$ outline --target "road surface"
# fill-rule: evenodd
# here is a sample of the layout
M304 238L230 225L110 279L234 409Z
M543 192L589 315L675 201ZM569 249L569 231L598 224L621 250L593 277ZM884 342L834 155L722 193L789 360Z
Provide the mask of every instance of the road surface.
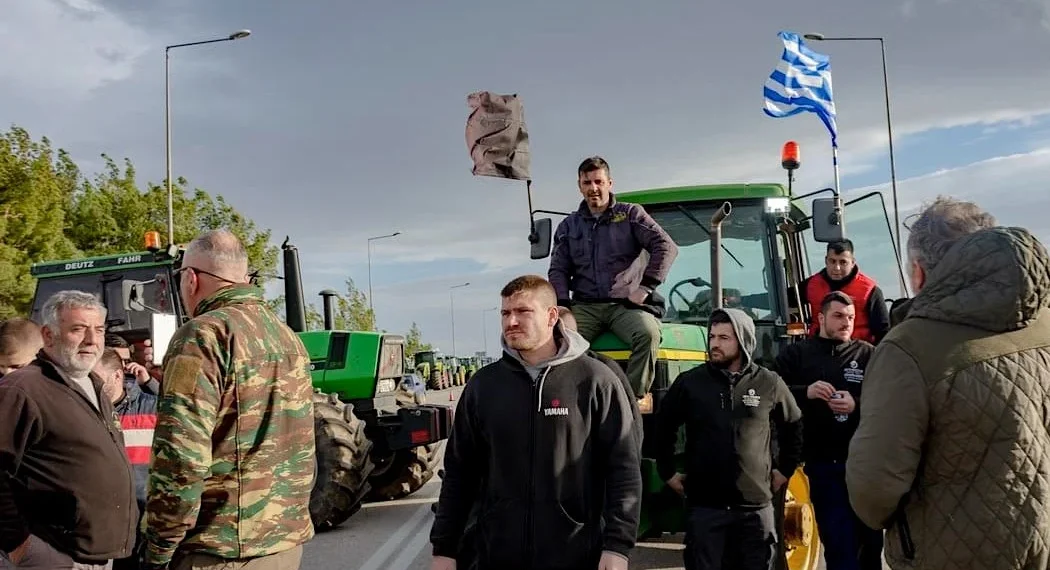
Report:
M428 570L430 566L430 553L429 534L433 519L431 504L436 502L440 489L440 478L435 476L426 486L404 500L365 504L360 511L338 528L319 534L305 547L301 568L313 570ZM681 536L665 536L662 540L639 543L634 550L630 566L631 570L683 570ZM447 403L451 391L456 398L461 389L427 392L428 403ZM823 563L818 570L825 570Z

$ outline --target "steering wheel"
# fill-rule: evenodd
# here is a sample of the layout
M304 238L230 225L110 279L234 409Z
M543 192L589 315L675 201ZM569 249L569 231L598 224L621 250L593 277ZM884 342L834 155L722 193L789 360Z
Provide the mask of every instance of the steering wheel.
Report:
M709 294L702 304L695 301L697 296L690 299L680 291L680 287L687 284L697 287L707 287L710 291L711 285L707 281L700 277L694 277L679 281L672 287L668 294L668 300L671 305L671 297L676 295L685 302L689 313L699 316L711 311L711 297Z

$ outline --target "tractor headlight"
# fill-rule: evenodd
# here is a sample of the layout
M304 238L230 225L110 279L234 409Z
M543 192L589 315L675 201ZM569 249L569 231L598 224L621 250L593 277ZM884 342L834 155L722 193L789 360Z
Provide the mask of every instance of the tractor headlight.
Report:
M392 392L396 389L396 384L395 380L391 379L383 379L378 382L377 387L377 393L381 393Z
M765 199L765 212L771 214L787 214L790 209L790 200L786 197L775 197Z

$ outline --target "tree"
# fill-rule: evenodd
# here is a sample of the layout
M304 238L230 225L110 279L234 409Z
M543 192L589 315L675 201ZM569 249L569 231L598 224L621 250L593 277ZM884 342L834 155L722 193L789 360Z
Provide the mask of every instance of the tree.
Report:
M367 296L356 288L352 278L348 277L345 282L346 293L336 299L334 310L334 325L337 329L357 331L376 331L374 314L369 305Z
M413 357L417 352L433 350L432 344L422 342L422 333L416 322L413 322L408 332L405 337L405 355L409 358Z
M71 206L70 236L76 246L87 256L137 251L142 250L145 231L155 230L167 235L167 186L149 184L145 193L139 190L133 165L126 158L122 171L111 158L103 154L106 169L76 195ZM185 194L186 180L180 177L172 188L175 243L186 243L204 231L225 228L238 237L247 249L250 269L258 272L257 284L264 285L278 262L278 248L270 244L271 232L258 230L254 222L241 214L219 195L214 198L204 190L194 189L194 198L188 199Z
M23 128L13 127L9 133L0 134L0 318L27 314L36 283L29 273L29 268L32 263L50 259L63 259L75 256L77 251L63 230L66 223L66 205L75 191L80 177L78 169L65 151L53 149L47 137L36 143Z
M149 184L141 191L134 168L129 159L123 159L122 166L103 153L104 169L92 179L86 179L66 152L54 149L46 136L37 142L22 128L14 126L6 133L0 133L0 318L28 314L36 284L28 271L31 263L100 255L142 251L144 232L154 229L167 236L167 191L164 185ZM181 177L173 186L174 233L177 243L185 243L204 230L226 228L239 237L247 249L251 268L259 272L258 284L263 285L274 271L278 257L278 247L269 245L270 231L260 229L219 195L214 198L204 190L194 189L192 198L188 198L184 189L189 184Z

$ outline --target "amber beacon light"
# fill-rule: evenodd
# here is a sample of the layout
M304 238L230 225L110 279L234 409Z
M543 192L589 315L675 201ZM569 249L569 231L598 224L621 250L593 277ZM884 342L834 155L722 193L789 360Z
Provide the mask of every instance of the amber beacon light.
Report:
M144 245L147 250L156 250L160 248L160 235L158 231L147 231L144 235Z
M800 153L798 144L794 141L787 141L782 148L782 167L787 170L797 170L800 166Z

